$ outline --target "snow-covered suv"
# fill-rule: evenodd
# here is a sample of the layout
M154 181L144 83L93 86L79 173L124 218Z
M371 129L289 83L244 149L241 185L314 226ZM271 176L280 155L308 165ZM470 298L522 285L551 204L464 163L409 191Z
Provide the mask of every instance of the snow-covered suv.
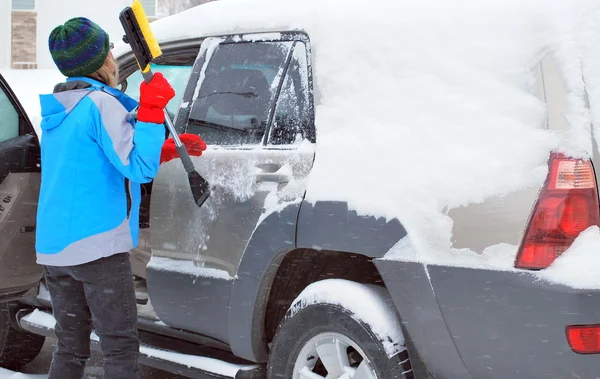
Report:
M229 378L476 378L598 378L600 374L600 213L595 167L599 167L588 99L598 92L583 82L589 64L578 55L581 39L567 37L586 23L561 24L556 35L552 21L558 13L563 21L571 8L559 9L559 1L478 2L408 1L270 0L221 0L152 23L164 53L152 67L167 76L179 95L168 107L179 132L200 134L210 148L193 162L214 188L203 207L195 206L181 162L175 160L164 164L154 182L144 186L141 244L131 254L138 291L142 363L192 377ZM35 210L40 171L38 139L16 99L3 80L0 100L0 278L3 303L0 318L0 364L13 368L31 361L54 326L49 299L34 259ZM141 78L127 45L114 49L120 60L123 90L135 97Z

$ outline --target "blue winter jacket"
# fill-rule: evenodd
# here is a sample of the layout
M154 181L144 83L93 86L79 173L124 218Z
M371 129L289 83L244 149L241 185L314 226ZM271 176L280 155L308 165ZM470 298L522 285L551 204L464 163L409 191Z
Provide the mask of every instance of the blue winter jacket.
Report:
M40 96L43 120L41 126L42 131L41 148L42 179L37 218L36 252L38 264L53 266L73 266L93 261L101 258L128 251L137 245L139 230L140 183L150 182L158 171L161 148L165 138L165 128L161 125L134 121L130 115L131 111L137 107L137 102L119 91L87 78L69 78L66 83L57 85L53 94Z

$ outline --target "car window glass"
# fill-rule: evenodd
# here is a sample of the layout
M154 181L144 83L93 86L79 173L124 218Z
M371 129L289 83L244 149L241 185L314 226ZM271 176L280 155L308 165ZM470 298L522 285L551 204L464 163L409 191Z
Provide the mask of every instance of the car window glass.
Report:
M305 43L299 42L295 45L293 53L275 108L271 136L269 140L269 144L281 145L282 144L291 144L302 141L305 138L311 122L310 111L308 76L307 53Z
M176 95L168 104L166 108L173 119L174 115L175 115L188 82L189 77L192 70L192 66L175 66L151 64L151 68L154 73L162 73L169 82L175 91ZM127 95L139 101L139 88L143 78L141 72L138 70L127 78L127 88L125 92Z
M19 135L19 116L17 111L10 99L6 93L0 89L0 142L2 142L15 138Z
M270 110L288 57L294 42L254 42L221 44L214 51L199 82L199 86L196 90L188 123L188 132L199 134L210 145L234 145L257 144L261 142L268 123Z

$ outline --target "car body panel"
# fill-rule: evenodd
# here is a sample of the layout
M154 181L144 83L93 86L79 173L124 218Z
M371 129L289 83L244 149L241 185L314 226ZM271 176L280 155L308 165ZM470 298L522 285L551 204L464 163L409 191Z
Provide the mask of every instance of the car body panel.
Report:
M578 290L540 280L535 274L526 272L493 271L437 266L427 266L431 283L448 330L472 378L513 378L517 379L540 378L564 379L571 378L600 378L600 360L597 355L583 355L574 353L568 345L565 328L570 325L600 324L600 291Z
M148 294L155 312L159 316L161 321L172 327L197 333L224 343L228 343L228 331L226 321L228 317L231 291L233 283L231 280L206 277L200 277L192 272L186 272L160 269L152 265L152 259L146 270L148 286ZM194 261L186 261L190 266L194 267Z
M565 330L566 325L597 324L600 320L600 291L578 290L542 281L531 272L495 271L456 267L424 265L419 263L377 260L376 264L399 312L410 346L414 346L412 353L420 358L431 375L437 379L466 378L554 378L558 379L578 377L594 379L600 377L600 362L596 355L582 355L572 352L567 342Z
M430 283L426 266L419 263L383 260L374 260L376 265L397 309L403 326L406 332L405 338L409 348L409 356L418 356L430 374L437 379L469 379L473 378L467 370L448 330L436 298L434 290Z
M254 192L250 198L237 197L224 186L215 186L208 201L200 208L193 203L186 174L178 161L169 166L163 167L154 182L151 203L151 241L153 258L164 258L187 262L198 275L193 278L176 270L152 270L152 260L147 271L147 278L150 298L157 316L167 324L228 342L227 314L230 305L229 296L233 278L240 275L242 256L253 256L247 248L261 217L265 217L263 211L267 197L278 196L275 201L292 202L303 195L303 191L296 192L296 188L286 193L286 184L270 183ZM196 167L213 185L219 182L210 173L218 172L233 174L225 180L235 180L235 174L241 171L250 182L246 183L250 187L256 185L256 174L251 173L256 166L289 164L297 177L304 177L312 164L312 153L264 149L260 151L250 150L222 151L215 154L219 158L211 159L211 151L197 161ZM177 314L173 311L175 304L212 316L220 316L204 321L204 316L193 319L185 314ZM170 284L187 279L191 281L185 289ZM273 239L281 238L282 233L275 229ZM295 222L297 214L289 216L289 222ZM169 280L169 274L178 279ZM292 237L284 241L295 242ZM206 309L211 309L210 315L206 314ZM203 297L204 289L209 291ZM166 285L172 288L161 288Z
M234 282L229 310L229 340L232 350L237 356L251 361L266 362L268 351L264 337L265 313L271 286L278 268L285 254L295 248L296 223L301 204L297 202L288 205L279 212L275 212L266 217L255 230L250 241L247 246L238 270L238 274Z
M349 210L346 202L336 202L320 201L313 204L305 201L302 206L298 221L297 242L297 248L309 248L319 250L325 250L357 253L371 257L378 258L384 255L399 241L408 234L398 219L388 220L371 216L359 216L356 211Z
M0 142L0 298L7 300L24 294L36 285L42 276L42 267L36 264L35 237L37 206L40 184L40 153L39 142L32 125L20 104L4 79L0 75L0 117L8 117L0 121L0 128L11 128L10 133L3 129L1 135L6 136L6 140Z
M193 158L197 171L211 183L211 195L202 207L195 206L191 196L186 173L178 160L163 164L153 183L150 211L150 242L153 257L147 271L149 296L157 316L168 325L194 332L228 343L243 357L261 356L254 352L253 339L249 347L244 345L245 334L236 325L244 326L253 322L253 305L258 296L246 298L241 294L257 292L259 284L254 281L259 279L270 264L272 246L263 246L264 259L257 259L258 253L251 251L263 238L256 228L273 219L285 214L285 228L294 234L298 209L305 193L306 178L310 172L314 158L314 146L310 142L299 144L271 144L275 110L278 104L275 96L269 106L269 121L262 144L213 145L199 158ZM177 129L190 133L198 133L188 120L194 111L194 93L204 68L212 62L206 46L223 43L230 47L238 43L259 42L283 42L292 47L298 40L306 46L308 42L304 35L285 34L275 35L276 41L255 38L250 40L242 36L205 39L190 76L176 120ZM293 235L279 242L285 232L278 227L269 238L284 245L295 244ZM294 55L290 48L284 66L274 78L282 83ZM255 276L248 277L245 267L250 262L257 265ZM190 311L174 315L173 308L178 302ZM160 259L175 262L165 267L152 264ZM202 312L212 319L188 317L194 312ZM179 285L168 289L160 287L168 285L171 275ZM175 288L190 280L194 281L183 290ZM280 94L282 84L270 86ZM182 265L189 269L178 270ZM237 301L241 295L245 301ZM229 317L237 320L228 322Z

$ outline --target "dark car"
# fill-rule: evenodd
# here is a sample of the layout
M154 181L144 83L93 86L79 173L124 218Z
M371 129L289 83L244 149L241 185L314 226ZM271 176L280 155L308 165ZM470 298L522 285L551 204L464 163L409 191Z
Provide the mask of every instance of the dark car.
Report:
M177 159L162 166L154 182L143 186L140 247L131 252L138 293L141 363L190 377L213 378L427 378L446 379L521 378L600 378L600 292L541 280L538 274L570 246L581 231L599 223L596 160L572 159L554 153L549 159L550 173L545 183L514 194L448 210L453 222L453 246L480 252L500 242L520 247L509 270L498 270L391 257L411 236L401 219L364 215L341 201L308 201L306 183L312 171L319 132L315 125L317 89L313 75L319 64L313 52L310 32L290 29L205 36L174 32L156 22L163 55L153 63L153 70L165 74L179 96L167 107L179 132L199 134L210 146L201 158L193 158L197 169L214 186L210 199L200 208L194 204L183 167ZM39 142L30 121L5 82L1 81L0 105L0 365L16 370L33 359L54 328L51 305L35 260L34 242L36 206L40 180ZM531 72L538 79L532 91L548 108L546 130L566 129L561 113L566 93L552 58L545 57ZM142 79L131 51L121 46L119 58L123 90L134 97ZM192 20L190 12L182 18L170 18L170 25ZM194 10L200 18L203 6Z

